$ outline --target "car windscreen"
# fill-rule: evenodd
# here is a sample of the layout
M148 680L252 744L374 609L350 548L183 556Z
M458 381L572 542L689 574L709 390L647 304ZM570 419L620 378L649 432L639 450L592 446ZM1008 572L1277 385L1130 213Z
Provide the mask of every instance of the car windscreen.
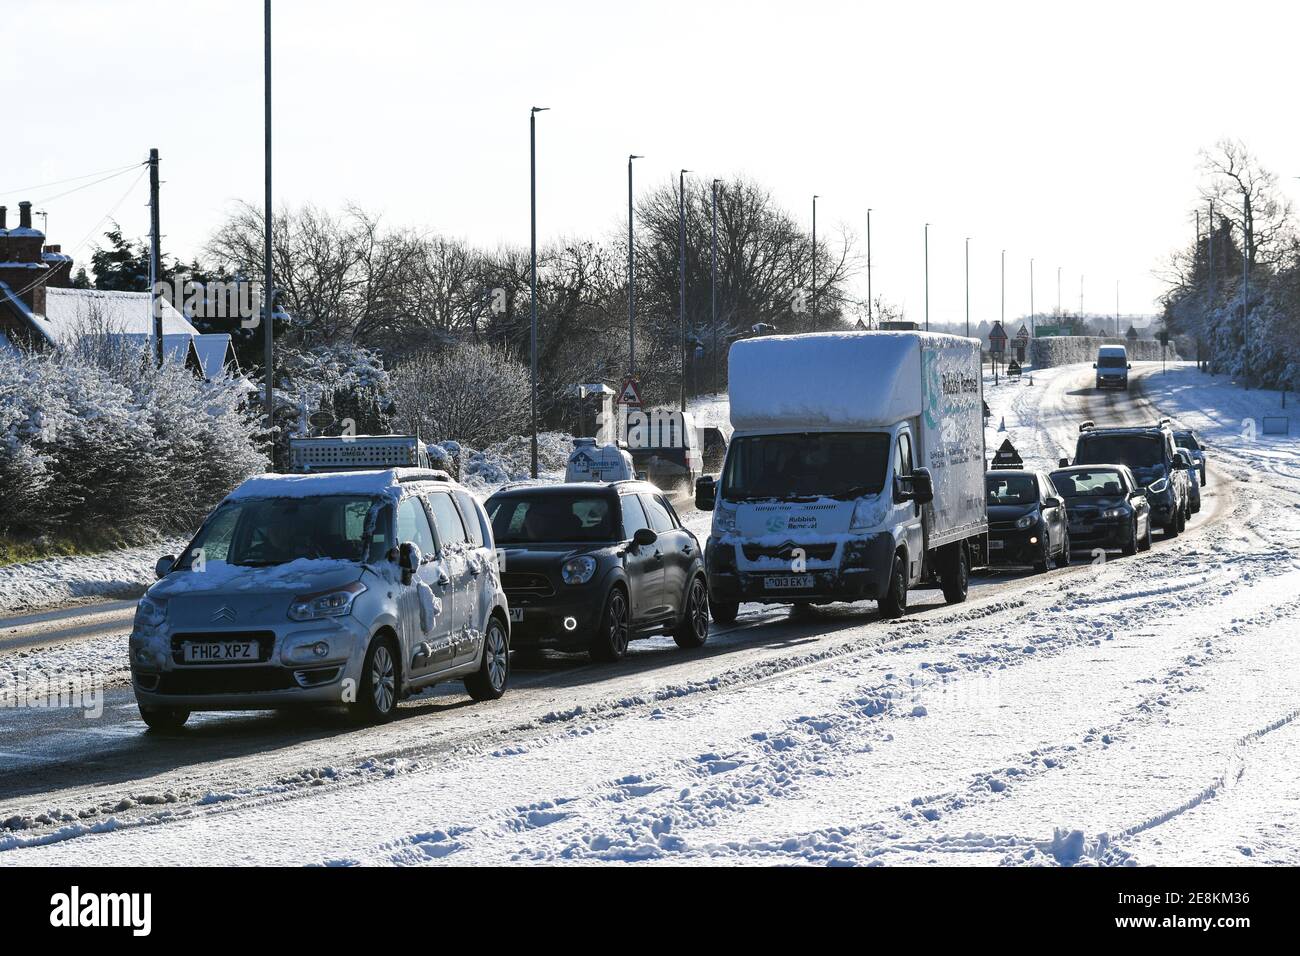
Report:
M986 487L987 505L1013 505L1032 504L1038 501L1038 490L1036 478L1031 475L986 475Z
M879 493L884 487L890 447L890 434L880 432L827 432L749 436L735 439L729 448L721 492L723 500L734 501L772 498L850 498Z
M506 496L489 499L486 505L497 545L557 542L612 541L616 539L617 527L612 510L612 499L608 496L540 494L533 496Z
M299 559L374 560L368 554L377 519L370 518L372 510L379 511L379 500L371 496L324 495L305 497L238 499L224 503L211 515L177 566L189 569L200 556L204 562L218 561L241 566L266 566L282 564Z
M1127 365L1127 358L1123 355L1115 355L1099 355L1097 364L1099 368L1125 368Z
M1146 469L1163 463L1163 441L1158 435L1098 435L1081 439L1078 443L1076 464L1123 464L1136 469Z
M1051 477L1054 485L1062 496L1067 499L1093 497L1116 497L1124 494L1124 482L1121 474L1112 469L1100 469L1093 471L1054 472Z

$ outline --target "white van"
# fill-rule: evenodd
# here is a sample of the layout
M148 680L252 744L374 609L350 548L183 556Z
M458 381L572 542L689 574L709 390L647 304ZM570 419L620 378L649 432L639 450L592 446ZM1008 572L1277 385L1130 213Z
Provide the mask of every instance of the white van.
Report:
M696 485L696 506L714 513L706 560L712 616L723 624L735 619L740 602L811 604L875 599L888 618L905 613L908 588L938 582L950 603L965 600L971 565L986 562L987 524L984 488L985 458L980 347L976 339L916 332L844 332L755 338L736 342L729 353L730 416L734 431L720 478L704 477Z
M1119 388L1128 390L1128 371L1132 368L1124 345L1104 345L1099 348L1093 367L1096 371L1096 388Z

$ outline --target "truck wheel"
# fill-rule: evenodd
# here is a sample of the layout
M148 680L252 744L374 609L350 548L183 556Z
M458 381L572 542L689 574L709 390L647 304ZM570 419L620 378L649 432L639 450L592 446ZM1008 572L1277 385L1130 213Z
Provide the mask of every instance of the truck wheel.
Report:
M940 574L942 590L947 604L961 603L966 600L969 581L969 560L965 543L959 542L948 547Z
M739 602L732 602L718 601L709 597L709 610L713 621L723 625L729 625L734 623L738 616Z
M894 560L886 593L879 599L878 604L881 615L887 619L894 619L902 617L906 613L907 605L907 585L904 561L901 554L896 554Z

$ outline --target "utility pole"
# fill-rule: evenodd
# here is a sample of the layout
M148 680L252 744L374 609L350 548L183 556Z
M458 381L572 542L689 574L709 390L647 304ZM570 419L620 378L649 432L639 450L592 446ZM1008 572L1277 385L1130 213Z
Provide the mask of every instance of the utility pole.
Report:
M1080 281L1080 302L1079 311L1080 323L1083 319L1084 301L1084 276L1081 272Z
M966 336L970 337L970 276L969 249L970 237L966 237L965 242L965 292Z
M638 155L630 154L628 158L628 269L629 297L629 376L634 377L636 373L635 338L635 267L634 234L633 179L633 160L644 157Z
M1120 283L1118 279L1116 281L1116 308L1115 329L1115 333L1118 338L1120 335L1120 322L1119 291Z
M812 331L817 332L817 240L816 217L816 208L818 196L814 194L812 198Z
M1030 258L1030 322L1031 340L1035 335L1034 289L1034 259Z
M1214 204L1212 198L1209 202L1207 229L1208 233L1207 250L1209 277L1209 294L1208 309L1213 310L1216 297L1216 280L1214 246ZM1202 371L1208 370L1209 361L1207 356L1206 366Z
M720 381L719 370L719 333L717 313L716 285L717 273L717 193L720 180L715 178L712 182L711 199L711 318L713 337L713 391L715 395L719 392Z
M1242 297L1243 303L1242 326L1243 351L1247 364L1247 372L1244 377L1244 386L1246 390L1250 389L1249 329L1248 320L1248 308L1250 265L1250 255L1251 237L1248 227L1250 212L1250 205L1249 194L1243 189L1242 267L1243 271L1243 292Z
M1000 322L1005 331L1005 248L1001 252L1001 291Z
M150 259L150 286L153 329L156 362L160 368L163 364L164 360L162 311L158 286L161 280L159 190L159 150L151 147L149 155L150 207L150 234L151 238Z
M928 235L929 223L926 223L924 229L924 251L925 273L925 330L929 332L929 287L928 264Z
M868 207L867 214L867 274L868 296L868 328L872 328L872 270L871 247L871 215L872 209Z
M1057 276L1057 290L1058 294L1057 299L1057 318L1058 324L1062 314L1061 285L1062 267L1058 265Z
M265 411L268 427L274 423L274 342L273 337L274 307L273 226L272 190L272 1L265 0L264 8L264 268L262 304L265 386Z
M536 171L535 122L536 114L549 108L531 107L530 112L530 229L531 251L530 288L531 319L530 344L531 348L530 365L531 468L531 475L535 480L539 473L538 450L537 395L538 360L538 332L536 282L537 269L536 212Z
M687 371L687 347L685 294L686 272L684 183L684 176L691 170L683 169L679 173L679 302L681 378L680 393L680 410L684 413L687 409L686 375Z

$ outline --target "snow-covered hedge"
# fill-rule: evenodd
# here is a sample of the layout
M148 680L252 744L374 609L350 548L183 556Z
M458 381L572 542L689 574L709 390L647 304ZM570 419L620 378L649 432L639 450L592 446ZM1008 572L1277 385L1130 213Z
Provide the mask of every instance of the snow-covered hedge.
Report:
M1131 361L1159 361L1161 357L1161 345L1158 341L1147 339L1133 341L1120 337L1080 336L1053 336L1031 339L1030 360L1035 368L1045 368L1077 363L1090 363L1096 360L1097 350L1101 345L1122 345L1126 347ZM1165 358L1171 362L1178 359L1172 343L1167 349Z
M180 365L153 366L143 349L103 343L56 352L30 353L0 350L0 531L35 536L47 533L116 535L126 541L159 532L192 530L212 506L242 479L265 468L267 462L256 441L257 420L245 407L245 388L234 380L206 383Z

